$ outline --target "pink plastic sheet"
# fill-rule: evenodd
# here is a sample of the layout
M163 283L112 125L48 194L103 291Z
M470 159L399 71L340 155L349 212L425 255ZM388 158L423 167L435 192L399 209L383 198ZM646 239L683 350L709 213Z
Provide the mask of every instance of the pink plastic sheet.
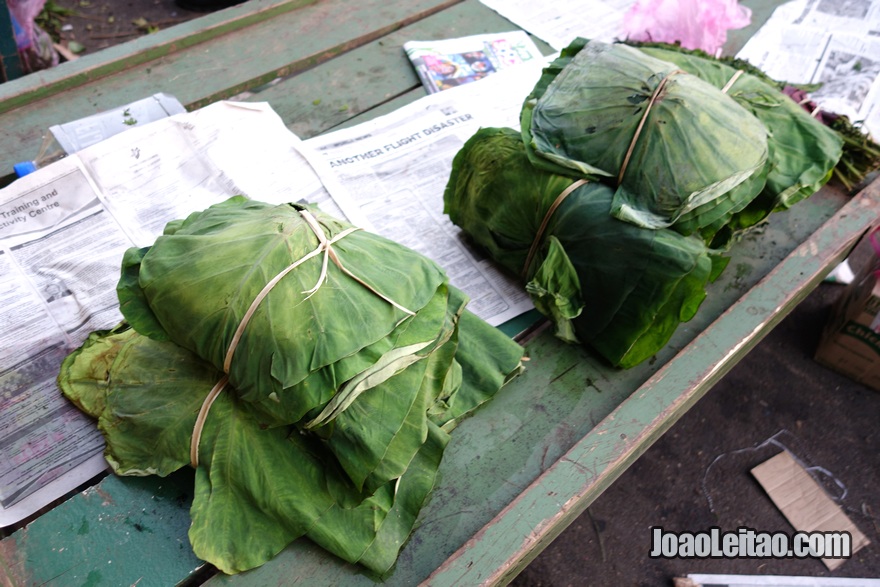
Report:
M726 42L728 30L737 29L747 26L751 21L751 10L738 4L737 0L639 0L624 16L624 30L627 38L634 41L676 43L687 49L700 49L715 56Z

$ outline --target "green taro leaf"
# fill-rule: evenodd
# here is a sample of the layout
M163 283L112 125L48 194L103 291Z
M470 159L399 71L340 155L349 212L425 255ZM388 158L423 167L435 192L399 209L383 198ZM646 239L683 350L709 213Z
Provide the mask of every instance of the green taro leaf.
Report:
M522 118L523 136L532 164L554 172L604 181L617 188L610 213L619 218L647 228L670 227L684 214L719 199L764 167L767 157L767 130L753 115L715 87L665 61L659 60L628 46L580 40L564 51L557 64L548 68L525 103Z
M578 342L572 320L581 314L584 307L577 273L559 241L554 235L547 238L547 252L543 262L530 282L526 284L526 289L538 310L551 318L556 326L556 336L564 341L574 343Z
M641 47L642 52L673 63L692 74L719 88L725 87L733 80L727 92L730 97L760 120L768 130L768 173L765 187L748 212L750 220L739 220L740 229L752 225L775 210L785 209L815 192L827 182L842 153L843 142L836 132L811 116L798 104L761 77L745 72L738 74L735 68L712 58L674 48Z
M431 363L427 359L452 340L459 316L467 299L457 290L452 290L448 305L444 303L434 315L425 312L427 317L423 320L422 313L414 319L413 326L402 336L401 343L407 345L431 333L441 333L429 348L420 342L413 344L422 348L412 356L408 369L398 371L360 395L339 414L330 429L324 433L318 429L356 486L369 491L401 475L426 439L427 431L428 409L442 393L443 380L433 377L429 369ZM455 347L446 356L445 369L450 369ZM384 362L377 363L377 369L386 370ZM383 414L381 419L375 418L375 414ZM368 428L364 422L371 422Z
M455 392L437 403L431 413L431 420L450 433L460 421L472 413L478 407L491 399L497 389L501 389L523 371L522 363L523 349L509 338L499 335L499 331L466 309L462 314L459 323L458 347L455 357L455 365L460 365L460 370L449 375L454 379L458 377L461 385L455 385Z
M121 311L138 332L157 340L169 340L169 336L150 307L146 297L138 281L141 261L148 251L149 247L144 248L129 248L123 255L121 276L117 286L117 293Z
M140 262L137 280L152 311L170 339L222 369L232 339L248 308L266 284L283 270L316 249L319 241L300 213L302 206L289 205L273 206L253 201L233 201L190 216L159 237ZM323 285L310 297L306 294L319 280L323 261L318 254L287 274L259 305L238 343L229 373L230 379L243 400L265 402L306 379L311 373L351 355L389 335L408 315L360 284L330 262ZM425 306L446 278L441 269L420 255L393 242L362 231L355 231L332 245L343 265L380 293L415 313ZM295 422L315 406L314 397L291 397L281 421ZM350 226L311 209L330 239Z
M447 434L430 422L424 439L403 475L370 493L357 490L319 437L280 427L266 429L251 415L251 406L226 390L212 404L199 445L199 466L196 472L190 538L197 555L231 574L261 565L298 536L306 535L336 555L380 573L391 568L433 486ZM64 394L82 406L89 406L107 440L107 457L120 474L169 473L189 463L189 446L197 411L220 374L213 367L174 343L151 340L122 325L111 331L94 333L83 347L69 356L58 379ZM520 347L498 332L467 320L474 345L499 349L502 358L479 370L484 373L468 385L482 391L471 395L471 409L492 395L519 369ZM488 372L501 365L507 372L495 374Z

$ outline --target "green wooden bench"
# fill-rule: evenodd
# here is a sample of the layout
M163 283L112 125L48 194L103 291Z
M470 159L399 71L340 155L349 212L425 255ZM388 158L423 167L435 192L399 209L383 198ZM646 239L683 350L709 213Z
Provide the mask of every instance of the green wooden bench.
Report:
M696 318L680 328L668 346L652 361L625 372L608 368L580 348L561 344L546 330L525 343L530 359L526 373L457 429L442 461L440 482L387 585L457 585L502 584L510 580L703 395L840 262L880 212L880 185L876 182L854 197L829 186L789 212L775 214L766 230L748 237L736 247L728 271L714 285ZM37 148L47 127L167 91L192 109L248 91L245 100L268 101L295 134L306 138L392 110L425 94L401 47L406 40L453 37L514 29L513 25L474 0L253 0L0 86L0 168L4 172ZM163 479L103 477L0 541L0 582L4 585L139 585L374 585L374 580L304 540L297 541L262 568L235 576L219 575L192 554L187 536L192 485L190 470ZM753 26L732 35L728 51L735 51L770 13L771 2L755 0ZM282 82L264 86L279 76Z

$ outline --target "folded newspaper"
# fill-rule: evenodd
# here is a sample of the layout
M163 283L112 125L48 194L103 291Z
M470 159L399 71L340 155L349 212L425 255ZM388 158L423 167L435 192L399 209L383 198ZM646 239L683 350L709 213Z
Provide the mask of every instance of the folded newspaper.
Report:
M430 94L481 79L495 72L527 62L533 62L542 58L542 54L528 35L522 31L476 35L446 40L430 41L410 41L404 44L404 49L415 68L424 86Z

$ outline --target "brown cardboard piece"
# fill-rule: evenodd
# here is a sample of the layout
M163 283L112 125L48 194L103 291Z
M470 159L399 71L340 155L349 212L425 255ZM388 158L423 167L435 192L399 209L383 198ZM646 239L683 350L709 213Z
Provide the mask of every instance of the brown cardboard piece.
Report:
M870 262L866 263L852 282L847 286L833 306L815 355L818 362L876 390L880 390L880 280L877 275L880 270L880 257L873 255Z
M849 532L852 538L852 554L870 543L869 539L857 528L841 509L803 467L799 465L789 453L784 451L752 469L752 474L764 488L774 503L797 531ZM829 570L833 570L843 564L847 559L834 559L822 558Z

